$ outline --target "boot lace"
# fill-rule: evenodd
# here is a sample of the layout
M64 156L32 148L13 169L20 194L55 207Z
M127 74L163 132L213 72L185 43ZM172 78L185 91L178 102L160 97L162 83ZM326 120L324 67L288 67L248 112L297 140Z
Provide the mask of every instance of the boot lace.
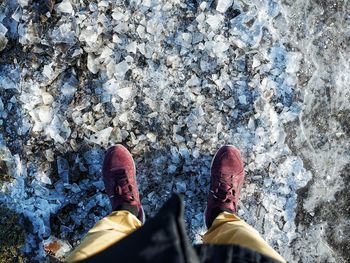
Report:
M232 202L234 200L235 192L233 184L233 175L230 175L221 173L219 178L218 184L214 189L209 191L213 194L214 198L221 202L226 203Z
M120 170L116 170L114 173L116 180L116 185L115 194L111 196L109 197L123 200L127 202L130 202L135 200L135 198L133 192L133 188L129 181L124 169L123 171L122 169Z

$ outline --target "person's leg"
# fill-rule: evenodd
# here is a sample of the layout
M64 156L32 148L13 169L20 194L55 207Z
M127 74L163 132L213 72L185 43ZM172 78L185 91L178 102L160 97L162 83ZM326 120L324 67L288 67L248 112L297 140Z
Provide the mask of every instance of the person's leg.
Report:
M223 212L218 215L209 229L203 237L203 242L213 244L236 244L245 247L249 248L274 259L281 262L285 262L285 260L270 246L266 242L255 229L235 215L227 212Z
M102 174L106 192L110 199L113 212L109 215L98 222L87 234L83 239L80 244L66 259L67 262L74 262L82 260L100 252L128 235L140 227L144 221L144 213L141 204L136 179L136 171L134 162L132 157L128 150L121 145L117 145L108 149L103 163Z
M75 262L80 261L100 252L128 235L142 226L141 221L134 215L130 212L125 210L116 211L107 216L94 225L94 226L86 235L82 240L78 247L76 247L72 253L66 258L66 262Z
M203 243L222 244L235 244L252 249L260 253L271 257L282 262L286 261L272 248L263 239L256 230L235 215L237 212L237 205L244 180L244 168L239 151L235 148L231 146L223 146L218 151L214 157L211 168L211 182L207 206L205 214L205 219L208 231L203 238Z

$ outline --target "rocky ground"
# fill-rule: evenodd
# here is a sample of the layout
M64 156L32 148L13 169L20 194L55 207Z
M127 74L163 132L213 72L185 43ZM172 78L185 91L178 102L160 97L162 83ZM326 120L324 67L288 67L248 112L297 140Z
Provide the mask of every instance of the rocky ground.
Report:
M349 1L297 0L292 1L258 0L243 1L149 0L122 1L50 0L0 0L0 201L1 205L0 250L2 262L62 260L93 224L110 211L100 172L104 151L110 145L121 142L128 147L135 158L142 201L147 215L152 217L172 192L185 194L185 217L191 241L198 244L205 229L202 223L209 180L210 161L216 150L223 144L233 144L240 148L245 162L246 180L238 215L254 226L272 246L291 262L348 262L350 258L350 151L350 79L349 71L350 5Z

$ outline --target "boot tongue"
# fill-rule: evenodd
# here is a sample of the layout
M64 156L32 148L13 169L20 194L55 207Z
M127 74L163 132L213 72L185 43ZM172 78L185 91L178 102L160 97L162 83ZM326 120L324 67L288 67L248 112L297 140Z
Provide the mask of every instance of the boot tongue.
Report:
M128 180L124 180L122 179L127 179L127 177L126 173L124 169L111 169L111 172L115 175L115 179L116 179L118 185L123 186L128 183Z
M120 170L115 172L115 177L119 185L122 186L126 185L128 182L126 174L124 170Z

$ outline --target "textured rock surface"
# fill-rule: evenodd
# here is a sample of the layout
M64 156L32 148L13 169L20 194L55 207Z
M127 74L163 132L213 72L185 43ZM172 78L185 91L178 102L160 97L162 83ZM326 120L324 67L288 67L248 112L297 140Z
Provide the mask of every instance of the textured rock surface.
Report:
M216 150L223 144L233 144L240 148L245 162L247 178L238 215L257 228L264 238L289 261L312 262L345 262L349 260L350 219L349 174L349 121L350 117L349 56L349 3L345 1L298 0L294 1L253 0L249 1L140 1L27 0L0 2L0 201L3 206L26 218L26 241L22 251L29 260L44 260L49 254L61 258L86 232L99 219L110 212L100 173L104 150L110 145L123 142L135 157L142 200L147 215L153 216L172 191L185 194L187 227L192 241L199 242L205 230L202 223L209 178L210 161Z

